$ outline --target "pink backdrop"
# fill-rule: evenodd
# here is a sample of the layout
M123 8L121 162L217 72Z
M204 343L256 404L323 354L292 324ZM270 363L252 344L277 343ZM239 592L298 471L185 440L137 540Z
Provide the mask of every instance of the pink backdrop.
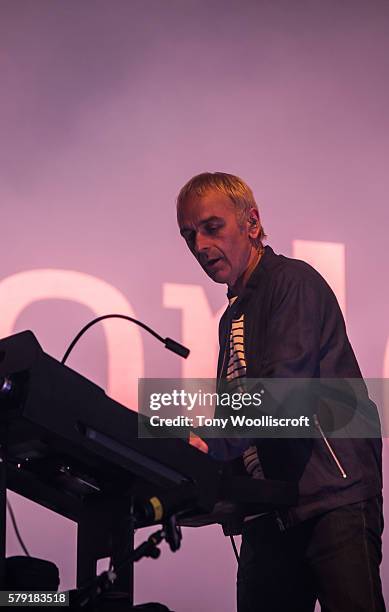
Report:
M47 352L60 358L73 335L98 310L123 306L167 336L194 339L204 327L214 330L215 344L204 367L212 376L216 343L216 314L224 305L224 289L211 283L193 261L176 229L174 199L181 184L198 171L221 170L241 175L253 188L261 207L265 228L274 249L290 255L311 244L319 266L325 264L324 243L330 243L337 265L327 271L344 306L349 334L365 377L389 377L387 250L388 207L389 7L384 0L211 1L183 0L68 0L3 0L0 7L0 204L2 213L0 251L0 335L27 328L33 329ZM229 543L217 527L185 531L182 551L174 555L164 547L161 560L140 562L136 571L136 600L162 600L178 612L234 610L235 561ZM198 369L195 347L188 367L149 338L116 321L116 327L95 329L79 344L69 364L133 407L134 382L138 375L176 377ZM75 529L73 524L11 494L21 531L32 554L53 559L61 567L62 589L74 586ZM386 596L389 602L389 550L382 567ZM8 526L8 554L20 552L12 529Z

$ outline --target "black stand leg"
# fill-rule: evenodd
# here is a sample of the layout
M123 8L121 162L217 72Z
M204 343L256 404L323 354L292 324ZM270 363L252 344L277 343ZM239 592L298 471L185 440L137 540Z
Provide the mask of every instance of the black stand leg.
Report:
M123 564L123 562L133 550L134 542L134 531L132 521L130 517L130 501L126 500L102 500L85 509L85 516L78 521L77 549L77 588L82 588L95 579L96 575L97 560L106 557L111 557L117 578L114 584L114 590L127 593L132 606L133 598L133 563L129 562Z
M1 439L0 444L0 590L5 590L5 567L6 545L6 465L5 448Z

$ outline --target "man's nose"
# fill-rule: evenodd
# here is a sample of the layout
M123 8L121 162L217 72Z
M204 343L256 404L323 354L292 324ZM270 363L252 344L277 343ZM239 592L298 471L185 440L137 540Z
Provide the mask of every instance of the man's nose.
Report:
M196 235L194 247L195 253L198 254L202 253L207 251L210 245L209 242L209 238L205 236L199 232Z

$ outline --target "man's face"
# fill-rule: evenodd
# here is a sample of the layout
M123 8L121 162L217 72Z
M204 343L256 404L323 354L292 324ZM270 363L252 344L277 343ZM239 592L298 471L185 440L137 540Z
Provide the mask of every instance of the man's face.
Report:
M253 230L249 222L245 221L242 225L239 225L234 204L227 196L215 190L211 190L202 197L193 196L182 205L178 212L178 217L180 232L186 241L187 245L209 277L216 282L225 283L232 288L247 269L255 251L251 238L256 237L257 230Z

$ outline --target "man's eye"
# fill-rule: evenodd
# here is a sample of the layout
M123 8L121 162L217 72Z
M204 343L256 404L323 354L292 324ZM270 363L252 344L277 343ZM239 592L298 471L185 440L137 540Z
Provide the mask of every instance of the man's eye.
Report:
M207 226L207 233L211 234L215 234L219 229L219 226Z

